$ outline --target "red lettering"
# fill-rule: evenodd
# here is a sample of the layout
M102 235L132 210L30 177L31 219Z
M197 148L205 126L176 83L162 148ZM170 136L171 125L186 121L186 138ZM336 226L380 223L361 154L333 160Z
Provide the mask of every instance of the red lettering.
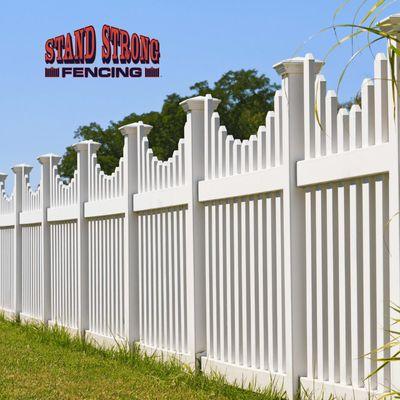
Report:
M54 38L54 42L55 46L57 63L63 63L63 54L64 42L65 40L63 35L62 35Z
M112 51L112 57L113 63L119 63L118 53L119 41L119 29L114 27L111 27L110 30L111 42L113 46Z
M159 41L155 39L151 39L150 44L150 58L152 62L153 63L157 64L159 63L160 55L160 50Z
M103 45L102 46L102 59L103 63L109 63L111 58L110 41L110 26L108 25L104 25L102 29L102 41Z
M140 56L140 41L139 37L135 32L131 37L131 58L134 64L138 63Z
M93 26L89 26L84 28L85 32L85 44L86 42L85 50L85 54L84 58L86 63L92 63L95 61L96 53L96 35L95 30Z
M48 65L50 62L50 64L54 63L55 57L54 49L53 48L54 44L54 40L52 39L50 39L46 41L45 48L46 53L45 54L45 61Z
M140 62L143 63L149 63L149 38L141 35L140 38L141 51L140 52Z
M72 38L70 33L68 33L65 38L65 50L63 58L63 61L66 63L73 63L74 61L74 56L73 49Z
M75 44L75 55L74 57L75 63L84 63L84 28L77 30L74 32Z
M124 30L120 30L120 61L121 63L125 63L130 62L129 38L129 36L128 32Z

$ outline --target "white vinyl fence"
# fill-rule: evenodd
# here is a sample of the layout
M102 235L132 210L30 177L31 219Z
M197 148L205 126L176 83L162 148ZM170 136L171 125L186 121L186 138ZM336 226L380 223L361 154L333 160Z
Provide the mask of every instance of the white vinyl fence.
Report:
M275 98L275 110L267 114L265 126L261 126L257 134L242 142L228 135L224 126L220 126L219 116L215 111L211 118L211 128L206 137L205 156L206 161L205 169L206 179L200 183L199 196L205 207L206 250L207 354L201 362L205 371L218 371L228 375L230 379L250 383L256 378L260 386L272 381L279 386L284 383L286 367L285 320L285 289L283 223L283 195L284 173L282 161L282 91L277 91Z
M302 380L304 386L311 390L323 382L330 382L324 386L335 392L335 384L348 385L347 395L351 396L354 388L363 388L370 391L377 390L378 382L386 386L389 379L388 371L382 370L377 377L364 381L378 366L373 357L362 357L389 341L390 320L389 315L389 264L388 237L390 172L392 168L399 169L398 161L393 164L394 156L388 133L389 121L393 119L393 109L388 103L391 84L388 80L388 64L384 54L378 54L375 60L375 79L363 81L361 92L362 108L354 104L349 112L343 108L337 112L338 102L334 92L326 92L326 82L318 72L315 61L309 55L305 60L305 98L308 103L305 109L312 110L315 92L318 106L318 123L312 111L305 114L306 137L305 160L298 163L298 184L305 188L306 217L305 221L307 294L307 377Z
M373 77L361 84L361 107L355 104L350 110L339 109L336 94L328 89L320 70L323 64L310 55L283 61L274 67L282 78L282 87L275 94L274 110L267 113L264 125L246 141L235 140L221 123L217 110L220 101L208 95L189 99L181 103L187 114L183 137L171 158L163 162L154 156L147 137L152 127L139 122L121 127L125 151L113 175L105 175L97 161L98 142L84 141L74 145L79 162L72 180L66 185L57 173L58 156L50 154L39 157L42 172L40 185L35 192L29 184L29 165L14 166L15 181L12 196L5 194L5 174L0 175L0 307L6 315L58 325L104 346L136 342L146 353L175 358L195 368L198 360L204 373L221 372L230 382L261 387L271 383L284 388L292 399L299 387L320 394L366 399L400 384L400 366L394 365L381 370L374 379L363 379L379 366L374 356L363 357L390 340L391 302L400 306L400 175L400 100L398 92L392 93L391 66L383 54L376 55ZM395 74L400 73L399 59L395 59ZM378 356L390 355L387 349Z

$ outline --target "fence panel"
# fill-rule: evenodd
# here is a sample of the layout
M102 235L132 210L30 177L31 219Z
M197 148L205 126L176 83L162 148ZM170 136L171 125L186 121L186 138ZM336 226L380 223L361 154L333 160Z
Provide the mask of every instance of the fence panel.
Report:
M89 219L89 332L93 334L102 335L116 341L125 338L124 313L124 241L123 237L124 227L124 219L123 216Z
M14 227L1 227L0 230L0 308L5 311L9 311L13 310L14 302Z
M12 310L14 295L13 290L14 242L14 231L13 222L9 221L0 225L0 309L5 310ZM9 196L6 194L5 187L6 174L0 174L0 209L1 223L6 219L11 219L14 211L14 195Z
M51 324L65 327L74 332L78 331L79 323L79 285L78 230L77 215L79 179L78 171L75 171L74 175L69 184L65 184L58 174L57 166L53 166L51 171L50 200L50 204L48 212L48 219L50 223L50 244L51 249L50 253L51 285Z
M21 313L21 319L34 320L42 320L43 316L43 297L44 293L43 282L44 267L43 260L43 256L41 215L37 213L42 209L42 188L39 186L35 192L29 182L29 175L22 176L22 202L20 218L21 226L21 243L22 249L21 270L22 290Z
M88 246L89 250L88 261L89 269L88 273L89 307L87 336L99 344L112 346L126 339L125 314L125 283L124 236L124 209L121 203L126 185L124 179L125 168L123 156L120 160L119 165L111 175L105 175L97 161L97 151L100 145L93 142L88 157L89 162L88 179L89 184L88 193L88 202L85 211L85 217L88 222Z
M42 301L43 293L43 266L42 243L42 229L41 225L37 224L35 225L27 225L22 227L22 312L21 316L26 316L40 320L43 314L43 305Z
M191 158L187 146L190 127L186 122L184 139L180 140L178 147L170 159L164 162L157 159L149 147L147 138L143 135L139 136L138 153L138 193L135 197L134 205L138 215L138 232L139 244L138 248L139 276L139 307L140 343L145 352L159 354L163 357L175 357L194 365L195 351L189 345L188 296L188 286L187 282L189 266L187 262L187 226L189 194L187 183L187 157ZM164 197L167 202L163 204L151 204Z
M285 373L285 348L284 285L282 226L282 192L274 192L266 194L253 195L214 202L206 205L207 282L207 317L208 357L203 360L205 370L213 369L213 364L220 366L226 365L224 372L233 373L231 380L244 378L245 373L234 373L233 365L244 369L248 368L265 372L264 379L259 376L256 384L263 385L270 379L279 384L283 383L281 378ZM246 381L253 381L252 377Z
M389 166L388 162L392 157L388 143L388 87L386 58L380 53L375 60L375 80L365 80L361 90L362 108L354 104L349 113L344 109L337 110L337 99L334 92L326 92L326 84L323 76L314 74L314 60L309 56L305 61L306 66L305 87L306 99L310 97L307 88L315 89L318 119L313 112L305 116L308 124L306 147L306 160L299 163L298 170L300 184L305 187L306 217L307 311L307 378L303 378L302 382L306 390L339 396L366 396L385 389L390 383L388 368L381 370L378 375L364 381L378 367L376 354L367 355L389 340L389 272L388 233L386 225L389 220ZM318 170L320 174L308 174L311 169ZM388 356L388 352L384 351L378 356Z
M141 343L155 350L161 349L167 352L174 352L178 354L187 354L188 350L187 288L185 268L187 268L186 256L185 231L186 207L182 206L160 210L153 212L139 214L139 230L140 242L139 246L140 308Z
M224 374L232 382L239 381L246 385L251 383L261 387L272 381L278 386L286 385L285 301L284 254L283 198L282 162L282 91L277 91L275 98L275 110L268 113L265 126L261 126L257 134L242 142L227 134L225 126L220 126L219 114L214 112L211 117L209 134L205 140L206 180L201 182L199 195L205 206L207 331L207 356L202 358L202 368L207 372L217 371Z
M22 209L22 190L24 180L31 170L31 167L21 164L13 167L12 169L15 175L14 184L12 195L8 196L5 191L5 184L6 174L0 174L0 217L1 243L0 262L1 274L4 279L0 284L3 300L0 306L6 315L13 318L21 314L22 304L21 296L22 290L21 271L22 267L21 258L22 260L21 236L20 213Z
M51 319L52 323L69 328L74 330L78 329L79 297L78 288L78 254L77 231L77 221L64 221L50 224L51 252L52 306Z

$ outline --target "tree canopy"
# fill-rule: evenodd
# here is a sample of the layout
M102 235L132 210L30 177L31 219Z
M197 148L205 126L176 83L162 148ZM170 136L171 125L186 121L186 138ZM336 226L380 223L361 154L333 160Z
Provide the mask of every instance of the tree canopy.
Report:
M228 71L211 86L207 81L196 82L190 89L194 96L210 93L214 97L221 100L218 110L221 118L221 122L235 138L244 139L257 132L259 126L264 124L265 118L268 111L273 109L273 100L275 92L279 87L271 83L269 78L262 74L258 74L256 70ZM118 165L123 149L123 138L118 128L124 125L141 120L145 123L154 126L149 135L149 141L155 155L160 159L165 160L169 158L177 147L179 140L183 135L186 118L185 114L179 103L187 98L174 93L166 97L161 110L140 114L132 113L120 121L111 121L104 130L98 123L93 122L88 125L80 126L75 132L74 138L79 141L84 140L93 140L102 144L98 152L98 161L106 174L111 174ZM64 155L59 169L60 175L67 179L71 177L76 167L76 154L72 147L68 147Z

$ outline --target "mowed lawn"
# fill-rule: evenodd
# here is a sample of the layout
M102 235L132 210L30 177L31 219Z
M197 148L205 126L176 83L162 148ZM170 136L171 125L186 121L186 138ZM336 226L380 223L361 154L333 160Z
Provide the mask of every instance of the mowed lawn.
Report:
M258 399L278 400L283 398L271 390L261 393L255 393L238 389L223 383L222 379L206 379L204 375L191 373L174 364L165 365L157 362L153 359L144 357L136 352L132 354L122 351L116 353L96 349L77 339L72 340L64 331L51 331L44 327L24 326L18 323L6 321L0 316L0 399Z

